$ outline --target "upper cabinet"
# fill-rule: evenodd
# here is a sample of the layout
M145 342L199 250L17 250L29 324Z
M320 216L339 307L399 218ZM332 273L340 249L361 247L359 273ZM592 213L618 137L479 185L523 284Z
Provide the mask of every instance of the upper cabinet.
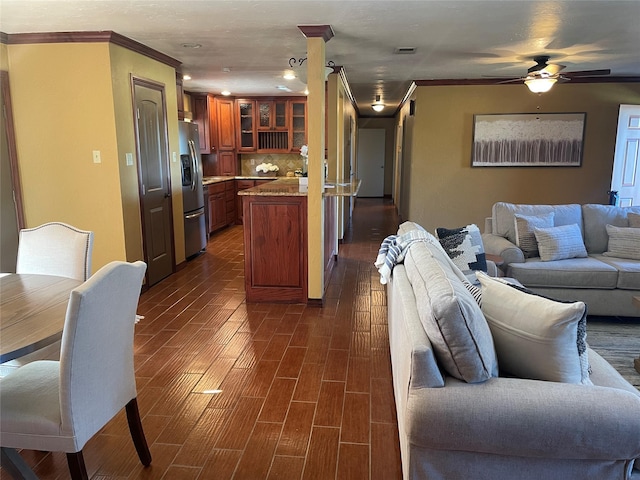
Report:
M234 107L234 100L227 97L217 97L215 101L216 107L217 139L217 146L218 150L233 150L236 148L235 135Z
M208 94L195 94L191 94L193 113L193 120L198 126L200 153L205 154L216 153L216 123L215 96Z
M289 114L287 116L287 100L257 100L258 110L258 130L281 130L286 131L288 127Z
M240 125L237 137L239 151L265 153L286 153L297 152L306 141L306 98L302 97L280 98L258 98L252 99L236 100L236 118Z
M256 126L255 116L256 104L255 100L249 99L236 99L236 117L238 120L237 131L237 147L239 152L256 152Z

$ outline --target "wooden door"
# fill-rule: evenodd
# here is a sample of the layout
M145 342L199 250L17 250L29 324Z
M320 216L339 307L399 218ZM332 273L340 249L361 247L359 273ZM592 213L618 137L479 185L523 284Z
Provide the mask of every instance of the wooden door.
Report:
M0 71L0 87L1 111L4 115L0 115L0 159L1 167L0 176L1 186L0 235L1 239L0 246L0 272L15 272L18 243L18 233L20 229L25 227L22 205L21 187L17 162L17 154L15 140L8 75L7 71Z
M611 191L618 191L618 205L625 206L640 205L640 105L621 105L619 111L618 128L616 142L613 171L611 185Z
M384 173L385 151L385 129L360 129L358 137L357 170L357 177L362 181L358 196L365 197L382 197L384 194Z
M173 226L166 116L166 107L164 86L145 80L133 78L135 112L134 112L139 174L139 181L142 221L144 259L147 264L147 285L152 285L171 274L175 268L173 241Z

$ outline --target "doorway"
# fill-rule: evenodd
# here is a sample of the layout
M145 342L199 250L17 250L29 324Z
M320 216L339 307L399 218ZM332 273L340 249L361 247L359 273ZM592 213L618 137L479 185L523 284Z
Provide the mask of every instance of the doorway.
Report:
M142 223L144 259L147 264L146 282L150 286L175 272L175 266L173 236L173 225L170 172L167 133L166 107L164 86L150 81L132 77L135 109L134 113Z
M640 205L640 105L620 105L618 123L611 187L611 191L618 191L618 205L623 207Z
M385 129L359 129L358 138L357 169L358 177L361 181L359 196L364 197L384 197L384 191L385 138L386 133Z
M1 168L0 175L1 185L0 190L1 194L0 229L0 272L15 272L18 246L18 231L25 227L22 205L21 187L17 159L8 72L0 70L0 108L4 114L0 116L0 160Z

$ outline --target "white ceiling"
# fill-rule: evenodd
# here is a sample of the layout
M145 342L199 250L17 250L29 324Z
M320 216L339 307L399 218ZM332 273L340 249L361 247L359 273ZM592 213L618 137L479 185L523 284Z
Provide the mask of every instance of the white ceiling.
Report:
M565 71L610 68L612 75L640 75L640 0L566 0L562 1L492 0L428 0L412 1L390 0L228 0L0 0L0 32L9 33L111 30L142 43L182 62L182 71L194 79L184 82L187 90L218 93L226 88L234 95L287 95L275 87L286 85L297 95L304 90L304 69L294 68L301 78L289 82L281 77L291 58L306 57L306 41L297 25L331 25L335 35L326 45L326 59L344 67L361 114L374 115L370 107L377 93L388 106L381 115L392 115L413 80L442 79L471 79L485 76L518 77L525 75L533 56L543 54L551 56L551 61L567 65ZM396 47L416 47L413 55L393 54ZM200 48L184 48L187 43L201 44Z

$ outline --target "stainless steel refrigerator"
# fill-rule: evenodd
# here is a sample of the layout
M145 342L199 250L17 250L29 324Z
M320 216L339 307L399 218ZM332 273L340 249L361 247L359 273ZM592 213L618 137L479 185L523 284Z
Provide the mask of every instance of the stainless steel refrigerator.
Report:
M204 208L203 183L202 185L203 175L198 136L198 125L187 122L179 122L179 140L182 181L185 240L185 253L187 258L195 255L206 247L207 239Z

